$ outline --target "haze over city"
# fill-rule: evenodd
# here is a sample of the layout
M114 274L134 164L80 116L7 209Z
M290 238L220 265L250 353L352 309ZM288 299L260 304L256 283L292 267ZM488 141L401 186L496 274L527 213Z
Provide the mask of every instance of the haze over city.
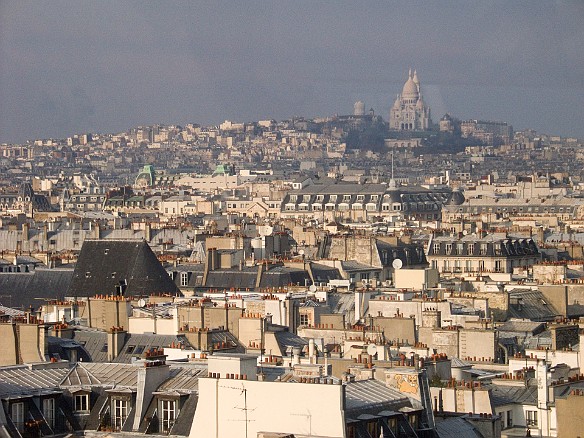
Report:
M63 137L80 132L117 132L140 124L183 123L219 124L225 119L243 121L299 116L310 117L352 113L352 103L360 99L386 120L395 95L401 91L408 66L416 67L424 83L424 97L437 121L446 111L461 119L470 118L507 121L518 129L526 128L564 136L584 136L582 117L584 110L584 3L577 1L535 2L410 2L286 2L282 1L231 3L171 1L157 4L132 1L1 1L0 12L0 142L23 142L33 138Z

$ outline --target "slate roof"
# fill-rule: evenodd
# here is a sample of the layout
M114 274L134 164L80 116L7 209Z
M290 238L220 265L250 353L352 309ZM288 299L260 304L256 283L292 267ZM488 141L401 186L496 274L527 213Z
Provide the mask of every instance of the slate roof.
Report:
M177 373L161 385L156 391L168 391L191 392L198 391L198 381L199 377L203 377L206 375L207 367L194 368L188 367L190 368L180 368Z
M494 407L515 403L521 404L536 405L537 403L537 386L533 385L527 386L510 386L493 384L491 387L491 402Z
M323 283L327 283L331 280L342 279L342 277L338 269L324 265L316 263L311 263L310 267L312 274L314 282Z
M73 275L73 269L66 268L48 269L37 268L34 271L26 273L0 273L0 295L10 296L8 297L2 297L2 304L16 308L27 308L31 306L36 308L44 303L34 298L40 298L53 299L57 298L61 299L65 297Z
M383 410L390 410L397 411L404 407L409 407L417 409L423 409L418 401L416 404L407 397L398 391L388 387L383 383L377 380L372 379L353 382L346 385L346 415L352 417L361 413L372 412L376 413Z
M145 241L125 240L86 240L83 245L74 271L73 278L67 293L68 296L84 297L93 296L97 294L116 294L119 286L125 282L127 286L123 295L147 295L155 293L180 293L177 287Z
M137 368L139 367L125 364L99 363L84 363L78 362L63 378L59 383L61 387L84 387L96 385L98 386L107 385L115 386L117 388L135 388L137 385Z
M208 272L205 287L221 289L229 289L235 287L241 289L247 288L255 290L259 266L248 267L228 269L219 269ZM307 281L311 282L308 272L302 269L288 267L277 265L269 265L267 270L264 265L259 286L260 288L277 287L282 287L294 284L305 285ZM198 280L194 279L195 275L192 275L189 284L198 287L202 286Z
M0 367L0 396L5 397L11 395L37 393L41 390L58 389L58 384L69 371L69 368L53 368L49 367L45 368L32 368L27 365L18 365L20 366Z
M355 307L355 301L354 294L350 293L336 293L332 292L334 293L329 293L327 299L332 313L345 313L354 311Z
M136 358L141 357L144 351L153 348L163 348L168 346L174 342L176 344L182 344L187 348L191 347L185 336L181 335L132 334L127 332L125 339L124 345L119 355L112 361L115 363L130 363ZM101 331L83 330L74 330L73 339L82 345L90 356L93 362L107 362L107 333ZM220 340L226 340L224 334ZM232 337L228 336L229 340Z
M451 418L447 418L440 421L436 421L436 430L440 438L480 438L484 436L477 431L475 427L460 417L453 417Z
M560 314L549 301L545 299L544 295L539 291L535 291L528 289L514 289L509 292L509 318L528 319L535 321L547 321L552 320Z
M529 333L533 335L539 333L545 329L545 325L540 322L535 322L528 320L523 320L511 319L502 324L497 327L498 330L502 332L510 332Z
M286 352L288 347L299 347L303 348L304 346L308 345L308 341L301 337L287 331L278 331L274 333L281 352Z

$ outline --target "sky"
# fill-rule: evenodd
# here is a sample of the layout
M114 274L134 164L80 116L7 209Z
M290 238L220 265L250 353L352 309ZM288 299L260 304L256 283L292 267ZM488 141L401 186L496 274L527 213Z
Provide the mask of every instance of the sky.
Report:
M313 117L352 113L354 101L361 100L387 121L390 107L404 84L409 67L417 69L425 101L430 105L434 122L447 112L458 118L507 121L517 129L531 128L547 134L584 137L584 1L498 1L446 0L438 2L418 1L303 1L168 1L0 0L0 142L16 143L39 138L62 138L81 132L115 133L143 124L218 124L225 120L240 122L268 119L282 120L294 116Z

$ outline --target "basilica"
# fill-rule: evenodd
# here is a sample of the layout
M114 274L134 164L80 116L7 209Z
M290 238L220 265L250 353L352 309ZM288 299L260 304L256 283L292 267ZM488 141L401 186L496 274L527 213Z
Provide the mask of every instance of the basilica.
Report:
M422 98L419 79L416 71L412 72L410 68L407 80L403 86L402 93L398 95L390 111L390 117L389 122L391 130L408 130L412 131L427 130L431 127L431 123L430 109L424 102Z

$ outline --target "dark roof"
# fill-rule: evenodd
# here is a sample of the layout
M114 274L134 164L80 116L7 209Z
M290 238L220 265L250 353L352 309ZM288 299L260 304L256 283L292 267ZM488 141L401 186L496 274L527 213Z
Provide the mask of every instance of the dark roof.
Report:
M528 319L534 321L547 321L552 320L560 314L550 302L545 297L540 291L514 289L509 292L509 318L513 318Z
M208 272L205 287L217 288L218 289L243 288L255 289L259 266L248 267L227 269L219 269ZM259 286L260 288L288 286L292 284L305 285L307 281L311 282L310 276L306 270L277 265L262 266L262 272ZM196 279L194 286L201 286ZM191 277L189 284L193 284L193 277Z
M125 341L120 353L114 360L115 363L131 363L133 359L141 357L144 351L153 348L164 348L174 343L183 345L187 348L192 348L184 335L135 334L127 333L125 337ZM83 330L75 330L73 339L84 347L90 356L93 362L107 362L107 333L101 331Z
M491 385L491 399L493 407L495 407L515 403L533 405L537 405L537 386L533 385L527 386L507 386Z
M122 295L147 295L155 293L180 293L177 287L145 241L127 240L85 240L78 259L72 281L68 291L68 296L86 297L98 294L117 294L119 286L127 283Z
M38 307L44 303L35 298L57 299L61 299L65 297L73 275L73 270L65 268L51 269L42 269L38 268L33 271L24 273L0 273L0 295L2 295L0 301L3 305L18 308Z

